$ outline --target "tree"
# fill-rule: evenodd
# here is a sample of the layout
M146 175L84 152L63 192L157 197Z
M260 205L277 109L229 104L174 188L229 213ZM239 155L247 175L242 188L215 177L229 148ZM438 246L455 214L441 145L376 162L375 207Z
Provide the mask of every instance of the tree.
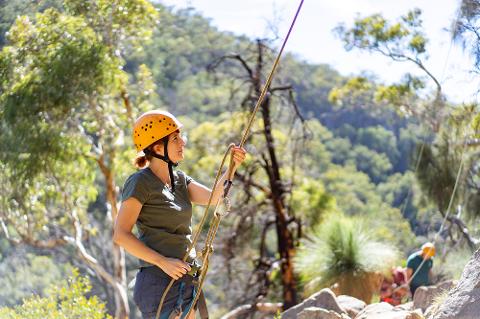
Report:
M453 23L452 28L452 33L453 39L460 43L465 48L469 50L475 59L474 68L475 73L479 73L480 61L480 49L478 45L480 42L480 19L480 1L476 0L462 0L461 3L458 14L458 18Z
M422 72L434 85L435 89L432 96L426 104L421 98L420 90L426 87L426 80L407 73L400 83L386 86L380 85L375 91L375 100L389 103L397 108L399 112L408 116L412 115L424 123L429 125L434 132L438 132L446 113L445 99L440 82L426 67L424 63L427 56L426 47L427 39L423 33L422 26L421 13L420 9L415 9L400 18L400 21L392 24L379 14L372 15L364 18L355 19L353 27L348 28L344 25L340 25L335 30L344 43L346 49L350 50L354 48L383 55L397 62L407 62L412 64ZM372 88L364 77L359 77L356 81L363 85L359 86L349 86L360 92ZM352 91L347 86L344 93Z
M470 136L472 115L478 113L478 108L474 106L467 106L457 110L452 114L442 130L431 145L426 145L424 153L419 162L419 169L417 173L417 177L427 197L436 204L439 213L450 222L450 226L446 228L443 235L448 236L454 244L463 237L472 250L480 244L480 240L476 239L470 233L462 216L463 210L469 218L478 218L480 212L478 206L480 199L480 186L477 180L478 174L477 162L479 151L479 147L468 147L468 136ZM460 235L456 240L452 229L456 229ZM460 209L457 213L456 208Z
M64 14L52 8L37 14L33 20L25 16L18 18L10 30L8 42L0 55L1 75L0 97L1 165L3 170L2 179L1 220L8 225L7 237L13 242L23 242L34 246L52 248L70 244L76 247L78 256L106 282L114 292L117 318L127 318L129 311L126 289L125 262L123 251L117 246L104 247L105 253L112 254L113 270L100 263L85 245L85 240L96 233L89 223L87 207L97 194L93 182L98 172L103 179L110 226L117 216L117 201L116 170L123 159L125 147L122 142L137 107L132 105L127 90L128 76L122 69L124 62L121 55L140 47L140 43L149 37L156 18L156 10L145 0L105 1L86 1L64 0ZM142 106L140 93L137 106Z
M304 120L295 102L291 85L275 84L268 88L269 95L265 99L260 108L262 125L255 134L261 134L264 138L262 148L258 148L258 155L260 159L255 162L240 179L244 184L246 194L251 194L253 189L261 191L268 201L270 208L274 213L274 218L264 222L260 247L260 254L256 268L257 276L264 284L257 297L263 297L268 291L269 279L267 274L274 263L278 262L280 266L281 279L283 294L284 310L297 304L296 281L292 261L295 248L295 237L292 229L292 225L300 226L299 220L294 217L294 213L287 205L286 199L290 192L290 188L282 175L282 164L278 156L278 135L275 135L273 98L282 92L287 92L287 100L295 112L294 119ZM247 110L252 110L261 93L263 86L263 76L266 72L265 63L269 56L271 49L267 47L264 40L257 40L251 58L246 58L239 54L232 54L221 57L210 66L211 71L225 61L231 60L240 64L242 68L242 73L241 77L246 79L247 87L247 93L241 105ZM268 258L264 239L270 227L274 226L276 230L277 250L278 258ZM252 175L260 168L269 184L265 187L259 186Z

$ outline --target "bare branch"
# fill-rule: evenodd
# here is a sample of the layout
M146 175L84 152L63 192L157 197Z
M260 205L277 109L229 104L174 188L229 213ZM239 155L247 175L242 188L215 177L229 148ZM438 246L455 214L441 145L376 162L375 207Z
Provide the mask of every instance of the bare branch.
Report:
M463 236L467 241L468 244L472 250L476 249L480 243L480 239L475 238L471 236L469 231L465 223L459 218L455 216L449 216L447 219L449 222L456 225Z
M218 67L222 62L228 59L231 59L239 61L247 73L249 78L253 78L253 72L251 68L249 67L247 62L238 54L228 54L230 55L225 55L219 58L212 63L207 66L207 71L212 71Z
M276 91L282 91L291 90L293 89L291 85L284 85L286 86L282 86L274 87L269 89L269 92L272 93Z

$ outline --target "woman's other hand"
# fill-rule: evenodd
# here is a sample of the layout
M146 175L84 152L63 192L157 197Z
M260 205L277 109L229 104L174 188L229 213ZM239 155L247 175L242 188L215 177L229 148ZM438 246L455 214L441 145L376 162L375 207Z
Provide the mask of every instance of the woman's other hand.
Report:
M189 264L179 259L173 258L163 257L159 263L156 265L159 267L167 274L174 279L177 280L179 279L189 271L191 270L191 268Z

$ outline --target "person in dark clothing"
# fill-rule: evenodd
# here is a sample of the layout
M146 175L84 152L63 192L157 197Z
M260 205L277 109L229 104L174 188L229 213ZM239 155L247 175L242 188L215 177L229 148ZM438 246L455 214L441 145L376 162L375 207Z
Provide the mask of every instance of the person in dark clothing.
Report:
M433 244L428 242L423 245L420 251L418 251L410 255L407 260L407 280L410 284L410 291L413 299L413 297L417 288L421 286L426 286L430 284L431 280L431 275L433 264L433 257L435 254L435 248Z

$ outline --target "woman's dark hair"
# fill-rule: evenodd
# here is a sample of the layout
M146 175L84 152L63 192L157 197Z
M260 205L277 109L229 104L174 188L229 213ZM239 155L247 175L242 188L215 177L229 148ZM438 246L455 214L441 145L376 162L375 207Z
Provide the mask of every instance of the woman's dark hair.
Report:
M145 155L137 155L137 156L134 160L134 165L138 168L144 168L152 159L152 155L148 154L147 155L143 154ZM153 151L153 147L156 145L164 145L167 140L168 140L169 136L168 135L162 138L163 139L158 140L147 147L150 151Z

